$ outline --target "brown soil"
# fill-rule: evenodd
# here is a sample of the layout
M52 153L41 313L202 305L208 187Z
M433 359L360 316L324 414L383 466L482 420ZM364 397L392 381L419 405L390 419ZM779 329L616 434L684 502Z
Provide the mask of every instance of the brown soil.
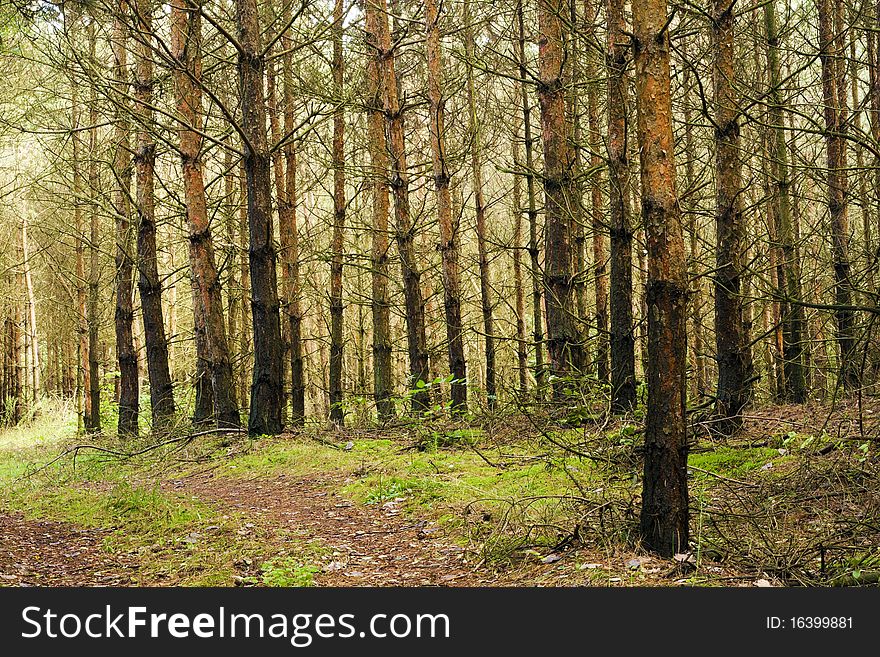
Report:
M18 514L0 514L0 586L124 586L129 584L138 567L136 562L125 561L123 555L112 555L102 551L101 542L108 532L104 530L79 528L69 523L32 520L27 520Z
M246 480L216 477L208 474L169 483L170 488L182 489L204 500L241 513L259 527L272 528L280 542L290 535L303 542L317 541L329 551L315 577L316 584L323 586L479 586L498 584L498 575L475 567L463 549L446 539L435 523L410 517L401 512L399 500L375 505L357 505L331 490L342 483L329 474L318 474L299 480L284 476Z

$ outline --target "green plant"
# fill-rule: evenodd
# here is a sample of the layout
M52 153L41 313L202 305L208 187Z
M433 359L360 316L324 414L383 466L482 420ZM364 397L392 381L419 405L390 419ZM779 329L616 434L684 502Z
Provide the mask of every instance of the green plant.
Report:
M261 569L260 583L268 587L309 587L314 586L314 574L321 570L316 566L303 563L291 557L275 557L263 563ZM254 578L246 578L251 583L257 583Z
M412 492L409 482L395 478L388 480L379 477L377 485L367 496L365 500L365 504L376 504L385 502L400 497L404 497Z

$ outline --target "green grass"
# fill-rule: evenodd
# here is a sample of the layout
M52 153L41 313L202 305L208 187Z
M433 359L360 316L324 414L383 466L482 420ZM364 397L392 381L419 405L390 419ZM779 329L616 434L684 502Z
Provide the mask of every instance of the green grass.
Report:
M556 543L584 519L585 510L608 501L630 509L640 486L638 471L615 469L611 456L629 454L639 440L637 426L616 427L601 440L614 449L607 464L567 455L536 440L518 440L493 450L490 436L480 429L440 430L427 425L388 439L355 437L350 447L346 436L336 438L313 427L299 437L239 439L228 445L213 437L202 437L180 452L158 450L143 457L120 460L92 450L80 451L75 463L70 455L33 474L35 465L47 463L75 440L76 422L67 408L48 408L26 426L0 433L0 508L17 510L32 518L45 518L110 530L103 542L104 549L139 561L138 582L191 585L220 585L311 586L326 548L319 543L304 543L294 530L265 523L192 497L172 487L157 485L210 466L217 477L252 479L281 475L321 482L358 504L381 506L391 502L404 514L438 522L454 542L480 550L487 563L508 562ZM815 447L815 442L801 435L789 437L785 447L742 447L712 444L710 450L690 453L694 499L710 500L718 479L701 471L739 480L765 476L760 470L772 462L774 468ZM627 544L630 530L621 516L612 517L617 533L601 538L610 546ZM146 437L120 444L108 438L94 437L88 441L129 452L149 444ZM562 429L556 439L578 445L582 429ZM607 580L608 572L598 569L582 576L597 581Z
M102 543L103 550L140 563L134 583L161 583L169 585L228 586L266 563L267 556L288 553L301 564L299 579L291 575L285 580L277 564L268 566L268 576L253 583L277 586L279 581L304 581L311 560L319 554L316 545L300 545L297 539L280 530L256 526L241 514L224 510L178 491L161 489L157 483L179 473L165 463L151 463L143 459L118 460L94 451L82 451L74 462L70 455L42 469L38 467L54 458L75 435L75 424L47 416L30 425L0 434L0 509L21 512L26 518L70 522L85 527L109 530ZM129 442L124 446L114 445L105 438L93 437L88 441L119 449L135 450L144 439ZM284 549L279 551L278 542L283 541Z
M764 466L769 462L783 458L777 449L767 447L755 448L739 448L720 446L711 451L694 453L689 455L688 464L723 476L738 477L745 475Z
M314 574L321 570L315 565L304 563L292 557L275 557L261 564L261 573L259 577L251 577L247 579L248 583L261 584L270 587L309 587L314 586Z

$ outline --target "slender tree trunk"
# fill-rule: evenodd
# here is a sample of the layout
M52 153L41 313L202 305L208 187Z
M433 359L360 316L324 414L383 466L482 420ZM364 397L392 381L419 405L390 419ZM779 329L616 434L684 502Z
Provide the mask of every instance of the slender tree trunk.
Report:
M237 351L240 340L240 320L242 312L241 284L239 278L238 248L236 195L237 189L235 172L236 168L234 154L230 143L223 156L224 186L223 220L225 237L227 248L226 276L224 286L226 293L227 331L228 343L233 364L233 372L234 388L238 390L241 374L241 362L246 356Z
M473 66L475 55L473 28L471 21L469 0L465 0L464 8L465 48L465 62L467 82L467 94L469 114L469 133L471 148L471 167L474 196L480 285L481 307L485 345L485 357L486 369L485 384L488 406L491 411L496 407L497 401L496 366L496 350L491 281L489 266L486 231L486 208L482 175L482 153L481 136L474 84L474 73Z
M868 265L865 284L872 292L875 288L875 282L870 263L872 259L871 247L873 223L871 213L871 205L867 188L867 178L865 166L864 147L861 142L857 141L853 144L856 157L856 171L858 194L858 204L860 208L862 220L862 255ZM862 104L859 91L860 82L859 73L860 64L856 50L856 38L851 38L849 42L849 68L851 87L852 124L856 135L862 134Z
M38 336L37 332L36 299L31 267L31 253L28 228L29 224L27 210L22 217L21 237L22 247L22 264L27 302L26 324L29 337L30 357L32 365L32 376L33 398L35 403L38 399L42 388L41 377L41 361Z
M764 20L767 43L767 66L769 71L771 140L773 191L773 209L777 224L776 229L782 252L781 268L784 282L786 312L783 317L783 349L785 389L785 399L795 403L806 402L807 392L803 348L806 331L804 309L800 302L802 298L800 265L792 222L788 162L788 151L785 134L785 120L781 89L781 75L779 59L779 39L776 21L775 8L772 3L764 4Z
M574 201L571 175L574 164L574 152L569 141L570 130L565 111L565 62L567 58L564 29L565 6L562 0L539 0L538 11L540 29L539 40L539 65L540 73L539 98L541 114L544 159L545 225L545 269L544 274L547 312L548 350L554 382L554 397L560 398L571 381L565 381L576 374L577 365L583 362L575 315L576 305L574 290L574 223L571 210Z
M140 34L138 41L135 88L135 112L137 116L137 149L134 155L137 192L137 245L138 288L140 297L150 392L152 422L154 430L166 424L176 413L162 305L162 287L158 271L154 190L156 147L154 138L153 93L154 78L152 45L153 35L152 0L138 0L136 27Z
M372 1L366 4L366 40L368 48L367 71L367 130L371 167L372 206L371 255L371 306L373 322L373 344L374 398L380 423L394 417L394 404L391 398L393 386L388 265L389 249L388 229L389 193L387 177L389 168L385 130L383 67L383 53L380 48L382 23L386 19Z
M528 356L525 319L525 295L522 272L523 226L522 183L521 177L518 173L514 175L512 192L514 229L513 242L511 251L515 302L516 343L518 378L519 385L518 394L521 401L525 401L528 390ZM522 169L519 141L515 138L512 143L512 157L514 169L518 172Z
M75 243L75 290L77 343L76 362L76 389L77 433L87 426L91 407L88 362L88 328L86 304L85 253L83 206L84 183L82 172L81 113L78 81L71 79L71 125L73 204ZM81 19L76 7L70 13L70 32L74 33L80 26ZM14 415L16 423L21 406L17 400Z
M569 63L566 75L566 110L570 131L569 141L572 151L573 163L571 171L571 192L572 199L569 210L574 238L573 273L574 296L576 308L575 325L580 346L577 353L582 361L573 364L581 374L586 373L589 359L587 300L587 263L585 220L584 185L582 179L581 151L584 143L581 106L582 102L579 86L585 78L581 67L584 47L582 41L586 26L579 20L577 0L567 0L569 21L566 30Z
M130 197L132 180L129 112L127 98L129 93L128 46L127 26L124 19L128 11L128 0L120 0L118 8L119 15L114 18L112 43L114 58L114 76L117 82L118 92L115 123L115 151L114 168L116 179L113 202L116 219L116 251L115 255L116 273L116 301L115 318L116 351L119 370L119 410L117 432L120 437L136 436L138 432L139 395L138 362L133 339L133 259L131 255Z
M880 142L880 65L878 49L878 39L875 31L867 31L867 52L869 67L869 86L870 106L869 119L871 134L875 143ZM874 172L873 185L874 196L873 200L875 220L879 223L875 227L874 234L880 238L880 156L875 154L873 160L873 168ZM878 264L880 264L880 239L872 246L873 256L870 267L872 274L876 277L878 273ZM880 2L876 2L873 23L876 29L880 25Z
M294 87L292 51L293 45L289 30L282 36L284 91L284 132L289 137L284 149L286 183L284 197L279 200L279 230L281 238L282 281L285 313L288 326L288 338L290 347L289 360L291 375L291 426L301 426L305 419L305 393L302 324L302 313L300 295L299 239L297 221L297 168L296 147L291 137L295 127ZM290 22L291 4L285 3L285 22Z
M244 163L247 183L250 272L254 365L249 414L248 430L251 435L278 434L282 431L283 378L279 303L277 289L276 258L273 236L269 148L266 131L266 110L263 89L264 67L257 0L235 0L239 45L238 64L245 151Z
M453 219L452 203L449 186L450 178L446 157L445 132L445 99L443 95L443 68L439 22L439 12L437 0L425 0L428 91L433 173L437 199L437 203L447 339L447 348L450 371L454 377L451 386L451 411L457 415L467 412L467 375L464 349L459 264L459 252L457 239L458 225Z
M427 348L425 321L425 310L420 281L420 272L414 248L414 230L410 213L409 192L409 177L405 147L405 135L403 113L399 98L398 83L395 67L396 54L392 47L387 8L384 1L380 2L381 12L378 23L378 47L383 65L384 108L388 125L390 164L390 185L393 192L396 227L396 237L400 254L404 290L411 385L415 391L412 398L414 410L424 410L430 406L430 393L427 385L429 378L429 358Z
M608 72L608 138L610 250L610 337L612 412L625 413L633 409L636 402L635 367L635 348L633 316L632 249L633 234L630 213L629 150L627 130L628 119L627 46L629 38L625 33L624 0L607 0L607 44L606 65Z
M287 202L287 179L285 171L285 157L282 148L277 148L272 152L271 161L275 185L276 200L278 208L279 228L279 239L282 279L282 290L280 300L280 309L285 310L285 288L286 280L284 264L284 258L289 248L289 232L282 224L287 220L282 218ZM282 136L277 85L276 62L270 60L266 68L266 99L270 130L269 137L274 144L281 144ZM288 358L290 347L289 325L281 323L282 345L282 359ZM282 390L282 422L286 424L288 402L286 388ZM286 387L286 373L284 373L284 382ZM269 52L270 59L273 54Z
M587 57L588 67L584 74L588 80L598 80L587 86L587 102L591 177L590 175L590 220L592 231L592 249L594 272L593 280L596 308L595 313L596 335L596 371L598 381L603 384L610 383L609 356L609 325L608 304L609 298L606 242L605 238L606 222L603 205L602 188L602 178L603 159L600 152L602 142L600 130L599 101L599 83L600 75L595 54L591 51ZM599 0L585 0L585 13L589 40L596 40L595 29L599 11Z
M98 205L98 157L97 146L98 142L97 125L99 120L97 102L97 81L91 81L89 87L89 131L88 185L90 202L88 297L86 313L87 321L88 347L86 351L88 358L88 392L85 420L85 427L87 432L99 432L101 428L100 407L100 385L98 340L99 264L99 243L100 231ZM96 61L96 20L90 17L88 25L89 55L90 61Z
M194 272L190 273L190 284L193 308L194 334L196 349L196 362L194 388L195 392L195 401L192 419L194 424L203 424L215 419L215 402L211 371L211 357L208 342L204 307L200 301L200 295Z
M848 195L846 140L848 110L846 98L845 55L841 0L818 0L820 57L822 68L822 77L827 165L828 203L830 215L833 266L835 279L835 301L836 339L839 350L839 375L844 391L850 392L858 386L858 364L855 352L855 316L852 308L852 286L849 256Z
M689 99L686 97L683 112L685 128L685 152L689 155L685 164L685 181L688 197L687 208L688 214L687 227L690 248L689 275L694 284L691 294L690 307L693 341L691 348L693 367L693 380L692 395L696 401L705 392L707 381L703 340L701 311L703 300L703 286L699 271L700 261L700 233L698 221L697 203L694 199L696 174L694 170L695 148L693 137L693 127ZM691 72L686 67L684 85L686 89L690 88Z
M712 24L714 54L713 77L713 97L715 132L716 228L715 311L716 356L718 364L718 381L715 412L718 417L712 428L724 435L730 435L741 429L743 409L751 397L752 358L744 323L742 285L745 239L741 197L743 192L741 175L739 105L736 88L734 25L734 0L715 0Z
M305 419L305 390L302 324L303 318L301 306L299 251L299 240L296 209L297 205L296 175L297 161L295 147L292 143L285 146L286 176L286 196L279 214L280 218L282 271L284 301L290 348L289 361L291 376L291 426L302 426ZM285 119L285 123L292 125L294 116ZM292 89L292 82L284 86L288 89Z
M343 392L344 340L343 334L344 323L343 289L344 230L346 218L345 177L345 139L343 30L344 11L343 0L334 0L333 59L332 67L334 96L338 104L333 116L333 166L334 188L334 219L331 249L330 278L330 307L331 323L329 372L330 418L336 425L342 425L344 421Z
M174 0L186 4L176 4L171 6L171 26L172 52L176 62L174 73L178 112L183 122L178 129L187 220L189 225L190 260L197 297L194 305L201 308L203 314L216 421L220 427L239 427L241 422L237 403L224 321L220 282L215 263L214 250L209 221L201 158L202 138L195 128L202 124L201 94L201 18L198 0Z
M666 0L633 0L633 22L638 120L638 139L641 165L642 211L648 250L647 294L648 316L647 409L646 414L644 471L640 528L644 546L664 556L688 550L687 431L685 412L686 388L686 364L687 270L680 209L676 192L670 82L669 41Z
M538 215L535 185L534 150L534 140L532 136L531 111L528 90L525 80L530 79L526 64L526 41L524 19L523 0L517 0L516 8L518 33L517 48L517 57L519 65L519 74L522 81L520 88L523 123L525 155L525 176L527 187L529 235L528 250L530 261L532 289L533 337L535 353L536 398L542 399L545 381L545 367L543 355L544 334L542 312L542 298L543 294L539 244L538 239Z
M248 381L252 375L251 360L250 356L252 352L251 347L252 329L250 320L251 314L247 312L245 306L249 303L251 296L249 257L249 238L247 178L245 170L244 158L240 158L239 165L239 225L238 236L239 268L241 279L241 297L242 309L239 351L243 356L241 360L241 373L239 395L243 411L248 411L249 399L249 390Z
M23 373L21 365L24 355L22 351L22 316L20 304L15 303L14 316L12 323L11 340L11 362L13 385L13 394L14 406L12 416L13 423L17 424L21 420L26 409Z

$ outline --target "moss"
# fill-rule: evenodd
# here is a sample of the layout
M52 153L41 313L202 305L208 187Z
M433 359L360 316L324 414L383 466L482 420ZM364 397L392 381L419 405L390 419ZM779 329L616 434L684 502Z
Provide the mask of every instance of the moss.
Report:
M769 462L783 458L777 449L769 448L738 448L719 446L711 451L691 453L688 460L689 465L724 476L741 476L765 466Z

